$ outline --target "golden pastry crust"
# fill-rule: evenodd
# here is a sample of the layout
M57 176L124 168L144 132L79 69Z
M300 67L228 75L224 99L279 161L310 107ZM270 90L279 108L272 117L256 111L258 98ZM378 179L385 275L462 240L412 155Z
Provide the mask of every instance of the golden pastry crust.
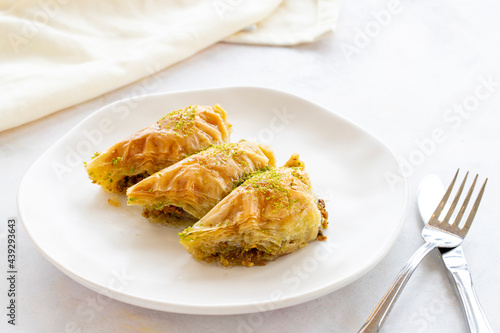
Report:
M311 191L310 181L303 164L295 154L283 167L258 172L218 203L207 215L192 226L180 233L180 242L193 257L199 260L210 262L219 262L223 265L242 265L246 266L263 265L270 261L299 249L314 239L326 240L321 231L328 226L327 217L323 202L317 200Z
M274 155L268 146L258 144L254 142L242 141L238 143L221 144L213 146L201 152L191 156L176 164L162 170L133 186L127 191L128 205L141 205L145 207L143 214L153 222L167 223L177 219L197 220L201 218L221 200L230 193L244 176L256 170L275 165Z
M150 126L132 135L111 147L106 151L93 157L93 159L85 165L89 178L109 192L124 193L127 188L152 174L173 164L214 144L228 143L231 131L231 126L226 119L226 113L218 104L212 107L195 105L168 114Z

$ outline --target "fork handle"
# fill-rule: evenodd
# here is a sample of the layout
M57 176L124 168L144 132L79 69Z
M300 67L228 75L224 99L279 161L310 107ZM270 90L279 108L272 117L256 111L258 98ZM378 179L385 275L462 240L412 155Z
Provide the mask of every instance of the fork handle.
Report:
M437 246L435 243L427 242L419 248L408 261L400 272L395 280L362 327L358 333L363 333L380 332L381 327L406 284L416 268L424 257L433 249Z

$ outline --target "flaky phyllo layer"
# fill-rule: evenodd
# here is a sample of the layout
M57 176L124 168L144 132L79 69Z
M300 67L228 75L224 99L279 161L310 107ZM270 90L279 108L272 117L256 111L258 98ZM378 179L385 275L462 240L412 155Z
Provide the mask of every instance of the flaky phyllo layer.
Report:
M273 153L268 146L258 144L254 142L240 141L242 142L214 145L201 152L188 157L182 161L162 170L133 186L127 191L128 205L140 205L144 206L143 214L153 222L168 223L182 222L182 220L191 220L191 224L205 215L240 183L245 176L255 171L276 165Z
M132 135L111 147L105 152L96 154L85 166L91 180L101 186L107 191L120 193L124 193L127 188L158 171L176 163L191 155L203 150L212 145L230 142L231 125L226 121L226 112L218 105L212 106L191 106L170 113L150 126Z
M322 230L328 226L327 215L323 201L315 198L311 191L310 179L304 169L304 164L294 154L285 166L256 172L215 206L209 213L196 223L179 234L181 243L194 258L209 262L215 261L225 265L243 265L247 266L262 265L281 256L292 252L304 246L309 242L316 239L323 240L327 238L322 235Z

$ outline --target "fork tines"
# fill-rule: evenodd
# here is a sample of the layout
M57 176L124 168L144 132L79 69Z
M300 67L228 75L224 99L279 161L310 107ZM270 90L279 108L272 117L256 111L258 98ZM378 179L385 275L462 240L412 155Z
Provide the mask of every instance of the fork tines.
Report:
M461 221L471 197L478 179L478 175L477 174L460 209L455 219L452 224L449 223L453 213L457 205L465 185L469 173L468 171L443 221L438 220L449 198L458 176L459 171L458 169L454 178L448 188L436 210L427 225L432 226L457 234L463 238L467 233L476 214L486 186L488 179L486 179L478 195L466 221L463 227L459 228L460 221Z

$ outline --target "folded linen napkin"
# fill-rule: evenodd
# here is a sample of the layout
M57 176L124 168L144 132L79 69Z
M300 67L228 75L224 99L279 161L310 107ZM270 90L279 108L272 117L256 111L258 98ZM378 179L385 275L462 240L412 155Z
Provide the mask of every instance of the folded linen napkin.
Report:
M83 102L152 74L186 58L219 41L281 45L291 45L312 41L332 31L336 22L338 10L338 0L181 0L174 1L136 0L121 1L113 0L0 0L0 131L20 125L73 105ZM241 30L252 25L255 29Z

